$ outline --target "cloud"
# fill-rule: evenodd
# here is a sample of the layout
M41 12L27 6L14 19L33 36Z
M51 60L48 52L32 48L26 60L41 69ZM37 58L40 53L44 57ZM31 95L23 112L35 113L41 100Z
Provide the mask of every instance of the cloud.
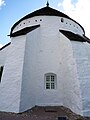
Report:
M76 0L78 1L74 3L74 2L71 1L73 0L63 0L63 1L58 3L58 6L59 8L64 8L62 9L63 11L63 12L78 22L83 26L81 27L84 27L86 35L86 36L90 38L90 13L89 15L90 7L90 0Z
M0 9L1 7L1 6L5 5L5 1L4 0L0 0Z

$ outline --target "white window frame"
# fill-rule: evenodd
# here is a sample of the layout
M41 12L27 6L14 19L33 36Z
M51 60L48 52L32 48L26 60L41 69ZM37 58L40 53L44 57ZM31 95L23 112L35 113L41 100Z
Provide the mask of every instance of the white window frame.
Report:
M56 74L52 73L46 73L45 76L45 89L48 90L52 90L56 89L57 85L56 86L57 81L57 77Z

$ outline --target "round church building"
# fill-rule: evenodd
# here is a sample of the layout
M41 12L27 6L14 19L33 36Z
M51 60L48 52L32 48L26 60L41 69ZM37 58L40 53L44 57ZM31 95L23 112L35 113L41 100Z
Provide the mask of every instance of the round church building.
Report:
M0 111L14 112L19 113L27 110L35 106L35 105L40 106L64 106L70 108L74 112L81 115L90 116L90 59L90 40L85 36L85 32L83 27L77 22L65 14L59 11L52 8L47 3L47 6L33 12L29 14L22 18L13 25L10 32L11 42L8 46L0 50L0 55L4 55L3 59L0 63L0 65L4 66L0 85ZM7 54L2 54L5 53Z

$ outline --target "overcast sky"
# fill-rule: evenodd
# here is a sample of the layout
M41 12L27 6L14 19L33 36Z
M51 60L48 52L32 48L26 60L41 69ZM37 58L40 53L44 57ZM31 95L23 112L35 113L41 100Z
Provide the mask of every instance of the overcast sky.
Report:
M0 46L3 45L8 44L6 43L10 42L10 38L6 35L9 35L10 31L11 28L14 23L27 14L45 6L46 6L46 1L48 0L0 0ZM84 27L86 35L86 36L90 38L90 13L89 15L90 7L90 0L49 0L50 6L51 7L56 9L62 12L63 12L76 21L82 25L82 27Z

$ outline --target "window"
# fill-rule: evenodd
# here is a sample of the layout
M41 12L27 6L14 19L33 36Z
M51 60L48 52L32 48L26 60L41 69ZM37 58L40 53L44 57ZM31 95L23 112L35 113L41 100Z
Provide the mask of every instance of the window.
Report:
M0 81L1 83L1 79L3 70L3 66L1 66L0 69Z
M51 73L47 73L46 75L45 73L45 89L56 89L56 74Z
M64 20L65 19L61 18L61 22L64 22Z
M42 21L42 19L39 20Z

